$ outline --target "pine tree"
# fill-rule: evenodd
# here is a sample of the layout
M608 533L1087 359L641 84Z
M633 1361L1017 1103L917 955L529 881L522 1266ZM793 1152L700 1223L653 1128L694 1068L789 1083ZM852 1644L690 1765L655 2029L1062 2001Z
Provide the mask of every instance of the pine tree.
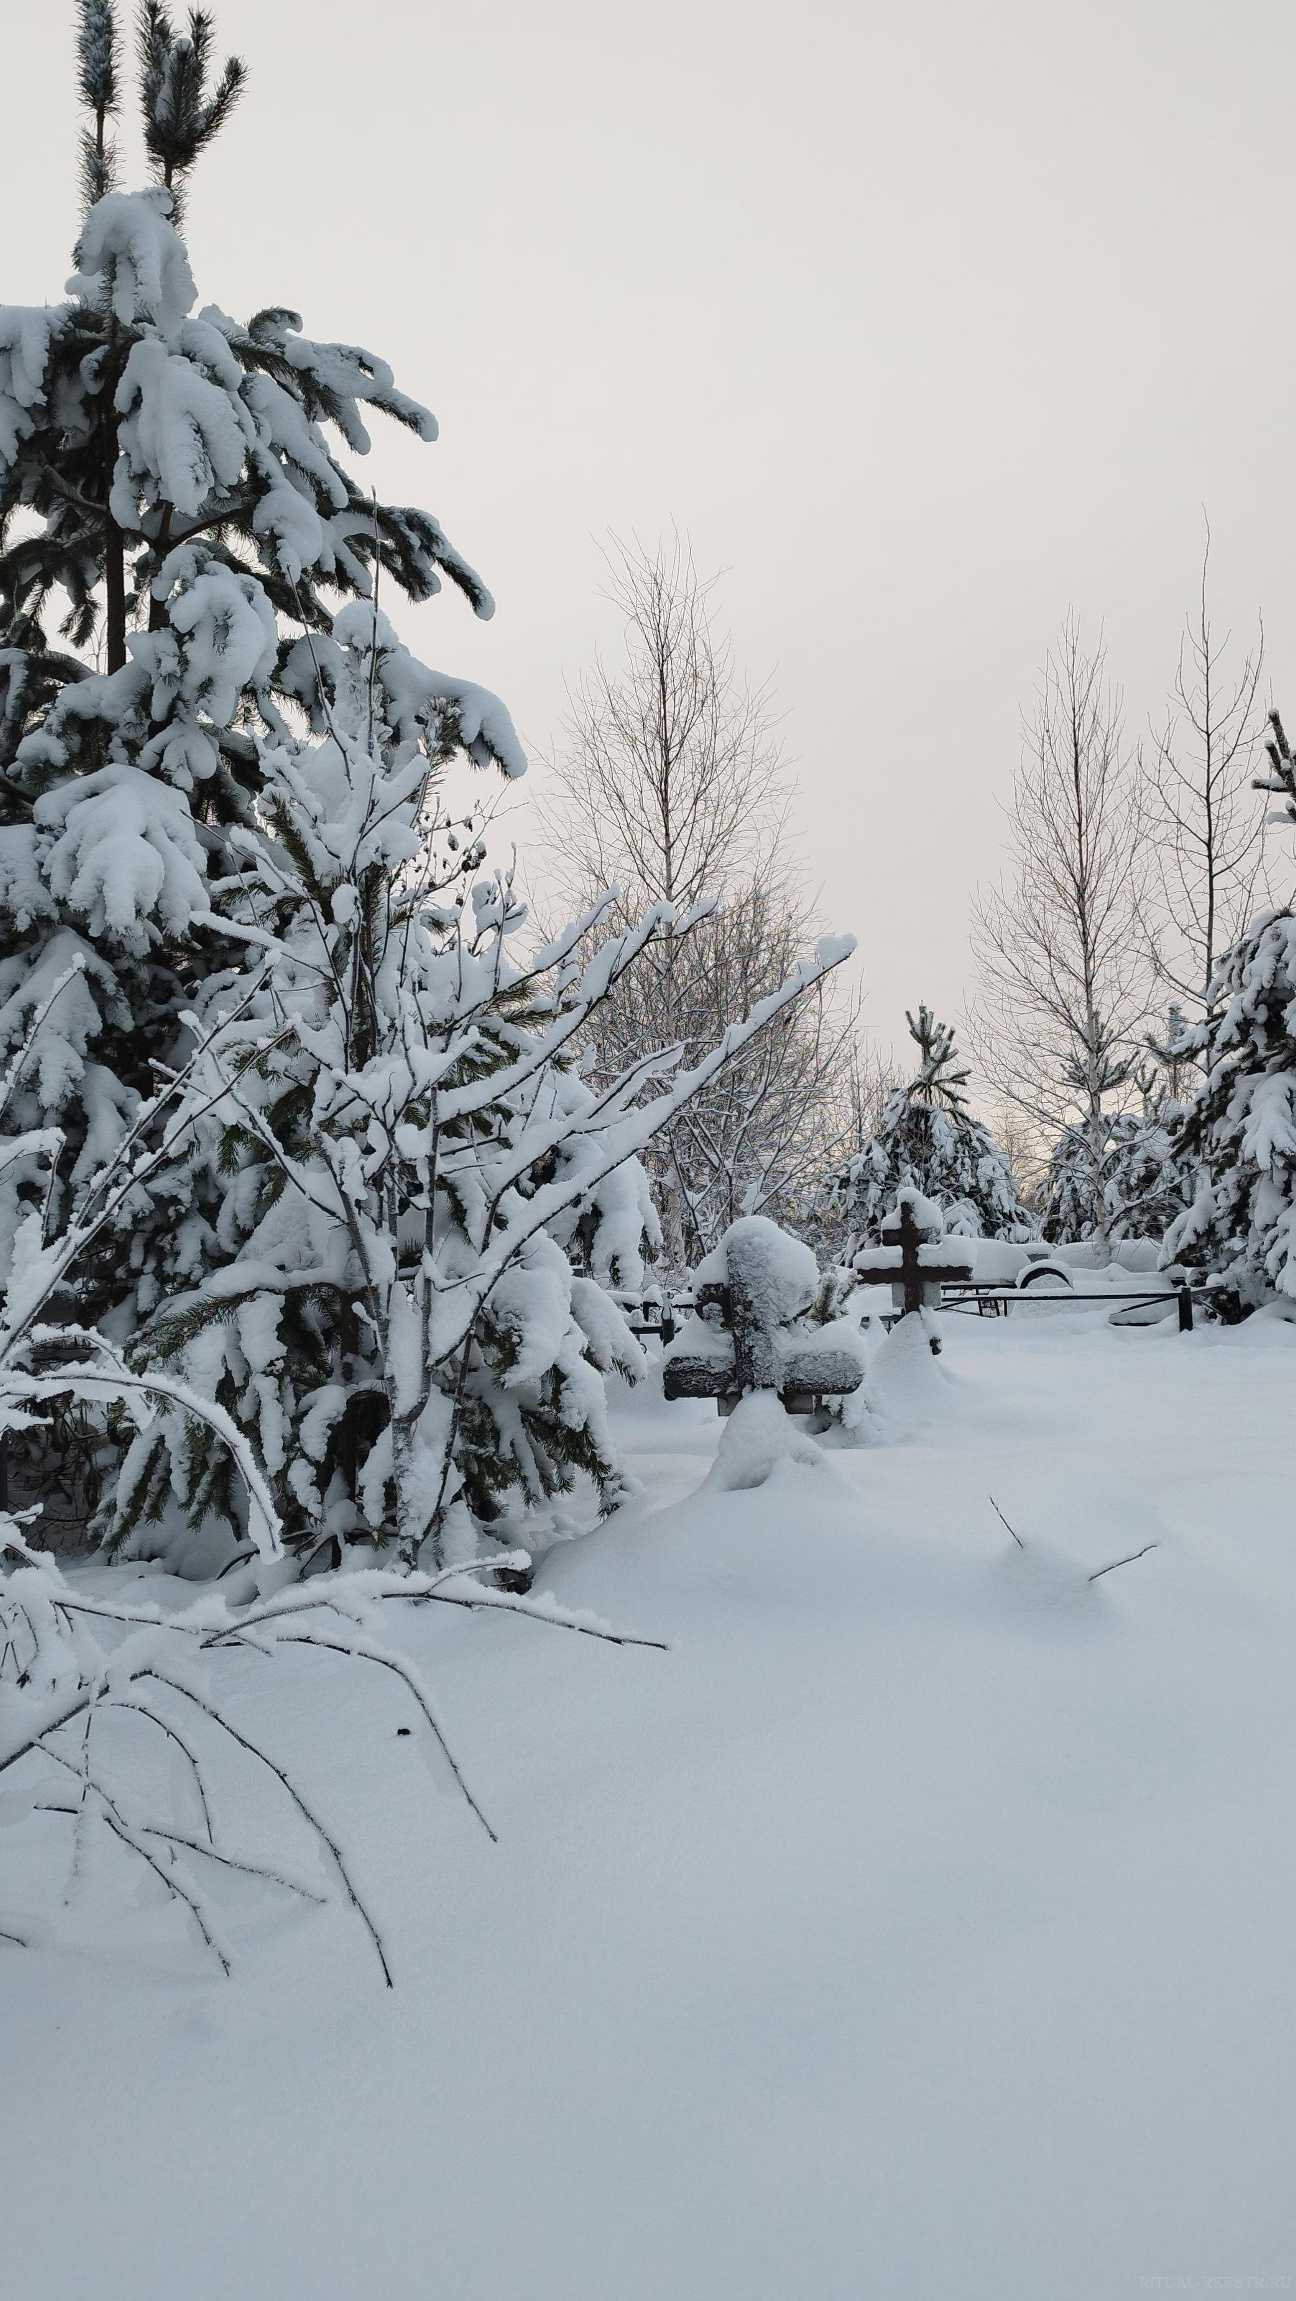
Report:
M1164 1046L1153 1046L1151 1059L1136 1076L1142 1104L1138 1111L1122 1113L1113 1126L1113 1154L1107 1187L1113 1237L1161 1240L1194 1197L1194 1172L1178 1145L1185 1110L1177 1088L1183 1065L1176 1051L1187 1027L1181 1012L1172 1008Z
M262 747L264 832L241 833L242 874L223 891L231 932L244 936L249 960L240 979L209 984L204 1001L214 1017L175 1123L191 1127L220 1220L177 1219L172 1288L134 1345L140 1363L165 1363L252 1435L290 1545L303 1554L385 1544L437 1564L509 1542L522 1511L530 1547L581 1473L609 1508L625 1491L606 1417L605 1375L637 1375L644 1360L612 1296L643 1281L642 1247L659 1239L639 1151L844 951L827 950L683 1077L660 1055L594 1087L573 1060L595 1013L647 947L688 928L657 907L583 957L614 896L524 963L512 951L524 916L509 874L483 874L479 822L446 812L441 773L456 738L452 712L431 758L404 735L411 660L382 616L357 604L341 611L331 641L327 732ZM191 1418L176 1417L136 1439L119 1485L113 1536L157 1545L151 1527L180 1505L183 1555L209 1519L220 1538L240 1517L227 1452Z
M110 126L118 110L119 39L113 0L80 0L78 30L79 94L87 119L80 138L82 203L86 211L115 186L117 166L117 153Z
M1103 1202L1103 1240L1162 1239L1193 1197L1192 1170L1177 1144L1184 1111L1164 1073L1150 1062L1137 1073L1140 1109L1105 1113L1098 1166ZM1099 1235L1093 1204L1095 1163L1093 1127L1079 1125L1065 1129L1052 1150L1039 1195L1042 1234L1050 1243L1090 1241ZM1186 1027L1180 1018L1168 1045L1178 1046Z
M1296 1296L1296 1029L1296 914L1290 907L1261 914L1226 954L1217 971L1204 1019L1184 1036L1184 1047L1202 1067L1201 1085L1187 1105L1175 1135L1175 1152L1198 1176L1192 1204L1177 1218L1165 1241L1165 1258L1212 1272L1220 1282L1218 1298L1224 1310L1242 1314L1275 1297L1286 1303ZM1296 762L1277 711L1273 713L1267 748L1269 773L1261 786L1285 801L1270 820L1296 825Z
M681 1048L658 1049L592 1089L572 1058L591 1015L647 943L689 930L660 906L580 963L608 902L525 967L509 948L522 917L508 877L482 878L477 828L444 812L439 783L451 754L514 776L525 764L505 708L484 690L430 670L399 644L376 604L379 581L423 601L449 577L483 616L490 596L429 514L364 496L343 458L366 450L371 407L431 440L436 424L371 353L309 339L284 306L240 322L197 302L175 198L242 90L241 64L213 71L211 20L195 11L183 36L155 4L139 20L146 140L159 181L135 196L113 189L110 124L118 98L115 19L103 0L81 0L88 208L64 305L0 311L0 1051L19 1049L0 1160L0 1250L65 1233L83 1242L23 1349L58 1351L50 1318L145 1367L184 1365L191 1391L251 1435L298 1549L363 1540L462 1555L505 1518L510 1493L535 1508L587 1472L608 1502L621 1490L605 1422L605 1373L636 1361L605 1288L635 1282L649 1211L635 1157L649 1138L848 952L824 945L683 1073ZM229 1460L192 1413L139 1434L107 1507L115 1538L168 1517L227 1536L242 1506L228 1488Z
M141 0L137 25L141 97L145 142L159 181L172 195L172 217L181 221L184 178L228 118L246 84L246 68L241 57L228 58L209 93L208 82L214 26L207 10L190 10L186 33L178 33L160 0ZM98 15L111 14L104 0L81 0Z
M217 889L233 867L231 836L253 820L260 779L256 730L282 732L302 708L319 723L331 670L329 631L339 601L369 597L380 574L412 600L428 599L448 575L483 616L490 596L427 513L367 497L328 435L362 455L371 407L431 441L437 427L428 411L399 392L384 361L351 346L312 341L288 307L267 307L242 324L211 304L200 309L177 219L177 198L197 158L228 117L244 84L239 59L213 70L211 17L196 9L182 34L153 0L139 18L144 132L158 182L133 196L113 189L120 46L112 0L80 0L78 70L86 212L64 303L0 309L0 1056L21 1044L32 1017L60 985L10 1115L19 1131L57 1125L64 1134L51 1214L119 1142L167 1069L184 1065L193 987L228 964L234 949L218 915ZM523 761L502 705L410 661L401 719L409 741L458 739L477 762L520 773ZM131 1205L128 1252L105 1250L83 1285L97 1318L155 1293L156 1208ZM7 1168L0 1214L0 1268L20 1203L38 1179L20 1160Z
M941 1206L948 1233L992 1238L1033 1236L1034 1224L1020 1200L1008 1158L967 1105L968 1068L962 1063L951 1026L939 1023L925 1004L905 1018L919 1054L919 1067L909 1083L888 1096L877 1133L851 1164L845 1181L856 1245L874 1244L902 1186L912 1185Z
M1085 1241L1093 1236L1094 1129L1092 1119L1084 1125L1066 1126L1052 1147L1038 1193L1038 1211L1042 1236L1051 1244ZM1110 1117L1104 1121L1103 1150L1110 1145Z

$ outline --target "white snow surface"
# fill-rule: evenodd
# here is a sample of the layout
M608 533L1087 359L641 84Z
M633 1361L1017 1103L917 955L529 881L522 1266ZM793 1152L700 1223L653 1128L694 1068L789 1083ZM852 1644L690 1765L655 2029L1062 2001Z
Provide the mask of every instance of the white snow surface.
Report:
M501 1836L495 1848L429 1773L380 1674L305 1656L295 1677L248 1653L225 1664L245 1729L291 1757L346 1839L391 1941L398 1988L384 1992L344 1911L290 1916L235 1881L222 1914L236 1979L210 1979L174 1912L102 1856L52 1949L0 1951L6 2257L40 2301L90 2294L141 2301L355 2301L661 2301L1092 2301L1156 2290L1281 2289L1296 2276L1292 1766L1296 1735L1290 1413L1296 1334L1276 1320L1214 1332L1118 1331L1080 1310L1005 1322L944 1318L939 1411L890 1443L798 1463L776 1443L763 1485L709 1476L723 1425L709 1406L641 1392L617 1405L642 1494L595 1534L551 1554L539 1590L672 1645L668 1654L613 1648L525 1619L421 1610L391 1630L426 1669L465 1771ZM0 1835L0 1923L35 1911L45 1816ZM115 1587L166 1595L155 1571L116 1568ZM1089 1574L1152 1541L1156 1550L1094 1583ZM267 1819L267 1856L302 1860Z

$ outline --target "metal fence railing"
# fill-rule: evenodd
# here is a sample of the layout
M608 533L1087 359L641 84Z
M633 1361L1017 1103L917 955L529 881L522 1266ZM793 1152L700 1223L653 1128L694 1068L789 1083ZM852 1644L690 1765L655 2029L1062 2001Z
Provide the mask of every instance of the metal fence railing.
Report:
M1136 1290L1104 1290L1082 1291L1063 1284L1049 1289L1042 1285L1011 1287L946 1286L942 1291L941 1307L974 1315L1007 1314L1011 1308L1044 1303L1067 1306L1085 1303L1150 1308L1164 1304L1167 1317L1172 1304L1177 1306L1179 1332L1192 1332L1194 1327L1194 1294L1203 1290L1184 1285Z

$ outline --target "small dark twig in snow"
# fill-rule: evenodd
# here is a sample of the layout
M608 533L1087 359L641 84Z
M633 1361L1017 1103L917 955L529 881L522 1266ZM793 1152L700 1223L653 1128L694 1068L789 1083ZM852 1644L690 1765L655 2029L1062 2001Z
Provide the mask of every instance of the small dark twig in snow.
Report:
M988 1498L996 1514L1019 1548L1024 1550L1026 1546L1022 1538L1008 1520L991 1494Z
M1134 1562L1160 1545L1155 1541L1151 1541L1138 1551L1127 1556L1113 1561L1092 1573L1087 1578L1088 1582L1092 1583L1120 1567Z
M465 1801L492 1843L498 1843L498 1836L472 1792L442 1728L416 1676L398 1656L352 1639L332 1638L316 1631L284 1632L277 1643L284 1646L293 1645L335 1652L356 1661L365 1661L391 1672L403 1683L432 1734Z

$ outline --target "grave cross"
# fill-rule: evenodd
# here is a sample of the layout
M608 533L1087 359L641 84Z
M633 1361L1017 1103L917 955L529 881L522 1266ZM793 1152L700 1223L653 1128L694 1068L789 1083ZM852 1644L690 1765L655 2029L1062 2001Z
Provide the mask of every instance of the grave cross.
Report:
M790 1412L813 1413L825 1396L846 1394L858 1387L862 1377L858 1363L838 1346L818 1342L812 1330L797 1332L805 1306L791 1305L792 1317L779 1315L777 1277L770 1260L769 1241L739 1223L724 1238L726 1280L705 1281L696 1291L696 1311L717 1310L724 1333L720 1350L703 1353L687 1347L687 1334L666 1359L663 1389L668 1400L687 1396L716 1397L721 1413L728 1413L742 1396L753 1391L776 1391Z
M892 1284L894 1306L907 1315L928 1306L939 1306L942 1283L967 1283L971 1273L971 1256L966 1248L949 1241L945 1259L925 1261L920 1258L920 1249L943 1242L934 1226L916 1220L909 1194L905 1193L883 1226L883 1245L867 1251L867 1260L858 1256L851 1267L857 1284Z

